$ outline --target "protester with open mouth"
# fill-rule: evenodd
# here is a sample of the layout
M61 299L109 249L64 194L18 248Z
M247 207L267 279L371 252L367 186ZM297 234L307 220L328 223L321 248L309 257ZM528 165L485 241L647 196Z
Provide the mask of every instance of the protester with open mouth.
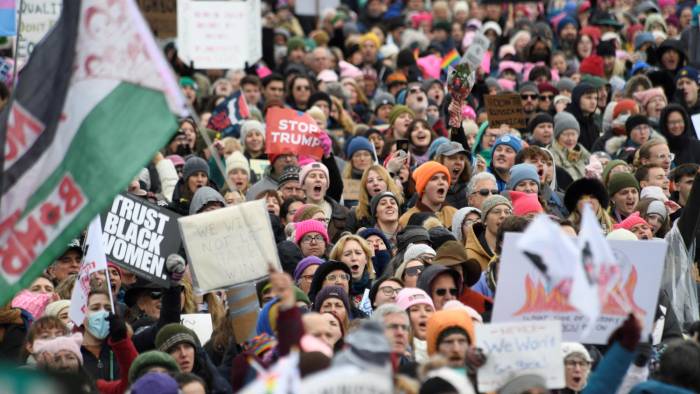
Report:
M570 390L575 393L581 392L586 387L591 369L592 359L589 353L582 344L574 342L562 342L561 347L564 358L565 372L565 379L566 389Z
M437 162L429 161L420 166L414 171L412 176L415 183L415 187L418 198L416 205L403 214L399 220L399 224L402 228L406 226L409 220L414 213L423 212L433 213L446 228L450 228L452 224L452 217L457 210L453 207L446 204L445 201L451 180L450 172L447 167Z
M408 131L409 148L411 155L411 167L417 167L429 160L429 149L432 142L437 136L431 129L429 124L426 120L420 119L416 119L411 124Z
M619 223L633 212L639 200L639 193L640 189L639 184L634 176L629 173L619 173L611 176L607 186L610 199L612 204L611 211L611 216Z
M497 236L500 226L505 218L512 215L512 206L510 201L506 198L500 195L492 195L483 202L481 210L481 222L474 223L470 228L466 235L466 250L467 254L471 260L476 260L483 270L487 269L489 262L493 257L496 249L497 241Z
M351 301L354 305L358 305L360 302L366 289L370 289L376 276L372 262L373 252L369 245L362 237L355 235L345 235L339 239L329 255L330 260L341 261L349 267L352 275L352 284L349 293Z
M188 215L191 202L196 191L203 186L209 186L216 190L219 188L209 179L209 166L205 160L196 156L192 156L187 159L183 168L183 175L176 185L173 194L172 201L169 206L170 209L182 215Z
M450 172L451 178L451 182L446 201L450 205L458 209L468 206L468 202L465 198L467 187L472 174L469 154L460 143L452 141L443 144L438 147L436 151L434 160L444 165Z
M376 219L371 208L371 202L375 196L388 191L392 193L396 198L398 204L396 213L398 214L398 208L403 205L402 193L387 171L382 165L374 164L365 170L360 181L360 186L358 204L350 209L345 229L353 233L362 228L373 227L376 223Z
M496 177L499 193L506 189L510 176L509 172L511 167L515 164L515 158L517 154L522 148L522 141L514 135L507 134L498 138L495 142L491 150L491 163L487 170Z

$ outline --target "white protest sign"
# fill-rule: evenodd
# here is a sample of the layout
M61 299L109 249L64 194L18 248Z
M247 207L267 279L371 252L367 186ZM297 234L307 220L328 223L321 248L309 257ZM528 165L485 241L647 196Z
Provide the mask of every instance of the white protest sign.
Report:
M478 388L480 392L496 391L510 379L518 375L532 373L545 377L548 389L556 389L564 387L564 366L561 348L561 324L557 321L532 321L517 323L499 323L476 325L475 329L477 346L483 350L486 356L486 364L478 369Z
M691 120L696 133L696 136L699 140L700 138L700 114L695 114L691 116Z
M194 331L198 338L200 343L202 346L208 342L213 332L213 327L211 314L205 313L196 313L192 314L181 314L181 324Z
M318 15L325 10L330 8L335 10L340 4L340 0L295 0L295 15L312 16Z
M195 284L198 291L204 292L231 287L235 285L261 279L267 275L269 265L281 269L268 213L263 200L257 200L213 211L182 217L178 221L186 251L194 273Z
M564 283L554 283L548 287L546 278L535 266L516 246L522 234L507 233L504 240L498 278L492 322L503 322L557 320L562 323L562 340L594 344L606 344L610 334L626 319L629 312L634 312L643 323L642 338L646 338L650 334L654 320L667 244L661 240L631 241L608 241L620 265L633 267L624 273L612 288L611 294L603 305L600 315L587 335L582 335L588 323L587 318L567 301L560 291ZM550 244L547 248L556 248L557 244Z
M476 70L481 64L484 55L489 48L490 42L488 38L482 33L478 33L474 35L473 41L467 50L464 55L465 61L470 65L471 69Z
M17 49L18 66L20 67L25 64L32 52L35 46L48 32L58 19L61 13L63 0L23 0L17 2L18 8L18 14L21 13L21 22L19 26Z
M356 393L391 394L393 390L391 378L391 374L382 374L360 369L353 366L349 365L330 369L317 373L313 374L303 379L301 383L302 390L300 392L307 394L331 394Z
M100 217L96 216L89 224L86 242L86 252L78 274L77 280L73 288L69 312L69 318L78 326L82 325L87 309L88 296L90 291L90 275L97 271L106 271L107 267L106 258L102 240L102 231ZM107 271L104 276L108 276Z
M243 68L247 62L252 65L262 57L260 0L230 1L205 1L179 0L177 6L177 29L178 53L182 60L187 64L193 63L194 67L200 69L216 69Z

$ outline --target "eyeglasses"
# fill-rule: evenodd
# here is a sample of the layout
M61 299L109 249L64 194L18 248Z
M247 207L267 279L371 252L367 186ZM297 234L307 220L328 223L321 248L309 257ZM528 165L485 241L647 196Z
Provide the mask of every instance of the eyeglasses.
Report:
M413 94L420 93L421 91L421 89L419 88L411 88L410 90L409 88L408 94Z
M383 295L388 296L392 296L392 295L396 296L400 292L401 288L395 288L388 286L384 286L386 287L380 287L379 290L381 291Z
M534 94L521 94L521 99L526 100L530 99L531 100L536 100L538 97L538 95Z
M333 282L334 282L337 280L346 281L346 282L350 280L350 276L348 274L342 273L344 274L331 274L327 276L326 275L326 280Z
M565 361L565 367L573 368L577 366L582 367L582 368L589 367L591 363L587 361L581 360L569 360Z
M302 242L305 243L309 244L315 242L319 242L324 241L324 240L323 236L319 235L306 235L302 238Z
M539 95L539 99L543 101L549 101L553 99L553 95Z
M436 289L435 292L438 296L445 296L449 290L449 294L453 296L457 296L458 290L455 288L451 288L447 289L443 288L438 288L440 289Z
M485 197L490 195L494 195L499 194L499 193L498 189L490 189L484 188L476 191L472 192L472 194L478 194Z
M424 269L424 266L413 266L415 267L410 267L405 269L405 275L411 277L417 276L421 274Z
M673 153L665 154L661 153L661 154L656 155L657 159L662 160L668 159L669 161L673 161L675 158L675 154Z

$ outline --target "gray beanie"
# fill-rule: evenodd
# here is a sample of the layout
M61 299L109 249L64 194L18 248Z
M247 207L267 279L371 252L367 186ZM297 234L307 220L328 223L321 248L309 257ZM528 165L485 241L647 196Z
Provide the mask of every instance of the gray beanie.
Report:
M537 86L534 82L526 82L520 86L519 93L521 94L527 92L534 92L535 94L539 94L539 90Z
M392 192L387 191L379 193L372 198L370 203L371 213L372 217L374 217L376 213L376 209L381 199L385 197L389 197L394 199L397 205L397 207L400 206L399 200L398 200L397 196L392 193Z
M578 122L574 116L568 112L563 111L555 115L554 120L554 137L556 141L564 130L574 129L580 136L580 126Z
M219 202L224 208L226 205L225 201L221 194L212 188L207 186L203 186L198 189L195 193L190 204L189 210L189 214L193 215L200 212L208 204L214 202Z
M507 187L508 190L513 190L521 182L525 180L532 180L538 184L538 190L540 186L540 182L536 167L529 163L523 163L512 166L510 170L510 178Z
M201 158L196 156L192 156L186 160L185 164L183 168L183 178L186 182L189 177L193 175L197 172L204 172L209 178L209 167L206 161Z
M263 141L265 138L265 125L260 122L256 120L246 120L242 125L240 129L240 140L241 144L245 145L245 140L248 132L255 130L260 131L263 137Z
M517 376L508 380L506 384L501 387L497 392L499 394L518 394L529 391L534 388L539 388L543 390L547 390L545 378L537 374L525 374L523 375Z
M563 91L567 91L572 92L576 85L576 84L572 79L567 77L563 77L557 82L555 86L556 88L559 92Z
M487 216L490 211L495 207L499 205L507 205L512 210L512 205L510 201L505 197L501 195L492 195L483 201L481 209L481 216L482 222L485 222Z

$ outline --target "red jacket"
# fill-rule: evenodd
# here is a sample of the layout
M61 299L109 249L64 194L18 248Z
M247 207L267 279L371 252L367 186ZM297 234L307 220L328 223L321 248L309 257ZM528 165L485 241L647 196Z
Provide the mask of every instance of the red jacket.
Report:
M137 357L138 353L131 339L128 337L117 342L112 342L111 339L107 341L116 357L119 366L120 380L108 381L101 379L97 380L96 384L97 388L101 394L123 394L129 387L128 375L130 366Z
M493 304L493 300L467 287L465 287L462 293L459 298L459 301L468 306L476 310L478 313L483 315L484 313L492 308Z

